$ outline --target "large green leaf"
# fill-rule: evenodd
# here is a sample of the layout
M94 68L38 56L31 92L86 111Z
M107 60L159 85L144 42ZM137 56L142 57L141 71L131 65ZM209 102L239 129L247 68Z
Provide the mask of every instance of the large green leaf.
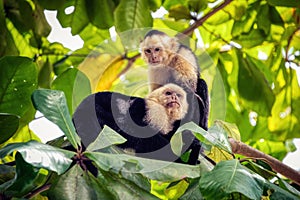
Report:
M148 1L136 0L121 0L120 4L118 6L115 11L114 15L115 19L115 26L118 32L122 32L128 30L134 29L136 28L151 27L153 19L152 19L149 7Z
M85 1L77 0L71 0L69 1L65 1L65 4L59 8L57 13L57 17L63 27L70 27L71 29L71 33L74 35L79 34L89 23L89 19L86 6ZM70 13L65 11L69 11L66 9L70 9Z
M96 0L88 0L90 1L85 1L88 15L91 22L93 24L99 28L100 29L107 29L113 26L114 20L113 16L113 12L115 7L114 2L110 0L100 0L102 1Z
M121 144L127 141L126 139L109 127L108 126L104 126L104 127L100 133L97 137L95 141L90 144L87 148L87 151L94 151L108 147L112 145L119 144Z
M228 141L227 134L225 130L221 127L217 125L213 126L207 131L206 131L193 122L189 122L179 127L179 128L176 132L176 133L181 132L185 130L188 130L192 131L199 140L204 142L215 146L221 149L230 153L231 153L231 147L229 142Z
M70 115L67 105L64 93L62 91L43 89L38 89L40 90L35 90L32 96L34 105L36 109L43 113L46 118L56 124L64 133L74 148L77 148L81 144L79 136L77 134Z
M30 98L32 93L37 87L37 68L35 64L29 58L21 57L8 56L0 59L0 113L9 113L14 114L20 116L22 123L26 124L32 120L34 116L35 112Z
M238 54L239 67L238 80L238 89L240 96L244 98L245 102L244 106L248 108L253 110L261 115L266 116L270 115L275 98L270 86L265 77L265 76L258 68L248 55L244 58L242 54Z
M97 166L103 170L107 171L110 170L117 172L121 171L125 173L127 172L132 173L139 173L151 179L163 181L174 181L182 179L184 177L191 178L195 178L199 177L201 172L200 167L206 168L203 164L201 167L198 166L187 165L157 160L137 157L125 154L111 154L96 152L85 152L84 154L89 158L94 161Z
M105 185L100 185L96 179L90 174L88 174L81 169L79 165L76 165L66 172L66 173L59 177L58 181L52 186L50 192L49 190L49 195L50 199L72 200L79 199L114 199L110 191L106 189Z
M256 175L249 172L246 168L239 164L239 160L231 160L229 161L223 161L217 164L213 170L203 175L200 179L199 183L201 192L205 198L210 199L221 199L225 197L234 192L238 192L246 196L251 199L260 199L262 195L263 191L263 186L256 181L259 177Z
M0 114L0 144L8 140L17 130L19 126L19 117L16 115L1 113Z
M74 152L64 150L34 141L30 141L25 143L15 143L9 144L0 150L0 158L2 159L17 150L22 156L25 161L31 165L38 168L44 168L58 173L59 174L63 173L68 169L72 162L71 158L74 156Z
M73 113L84 98L91 94L91 89L90 82L86 75L77 69L75 68L70 68L64 72L57 77L53 82L51 86L52 89L59 90L63 91L66 97L69 111Z

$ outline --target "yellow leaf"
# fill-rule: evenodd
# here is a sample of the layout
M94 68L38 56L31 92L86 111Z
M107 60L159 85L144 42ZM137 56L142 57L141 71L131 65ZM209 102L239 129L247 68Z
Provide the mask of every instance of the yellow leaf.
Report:
M78 69L84 73L89 79L91 84L92 91L94 92L106 90L110 89L112 83L117 79L122 66L124 62L124 61L121 55L117 55L119 56L104 53L103 54L93 55L88 56L78 67Z

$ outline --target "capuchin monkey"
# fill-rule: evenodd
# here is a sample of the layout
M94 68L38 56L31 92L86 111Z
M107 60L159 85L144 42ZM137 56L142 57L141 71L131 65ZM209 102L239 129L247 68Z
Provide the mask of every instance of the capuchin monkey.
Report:
M170 139L180 125L181 118L184 118L188 110L188 106L186 92L180 87L174 84L167 84L150 93L145 99L137 97L129 96L113 92L99 92L91 95L82 101L76 110L73 116L73 120L77 133L81 137L83 145L86 147L94 141L105 125L108 126L128 140L125 143L116 145L122 149L133 152L137 156L168 161L183 162L180 157L175 155L172 151L170 143ZM182 154L187 150L183 149Z
M200 78L200 71L196 56L189 47L183 45L178 42L177 38L170 37L166 34L160 31L152 30L145 35L144 40L140 43L141 55L142 57L148 65L148 75L150 87L150 92L154 91L158 88L169 83L174 83L184 88L187 93L187 97L189 106L188 112L184 119L182 119L182 123L193 121L194 122L207 131L207 125L209 110L209 99L207 85L205 81ZM184 143L190 146L191 151L189 163L195 162L198 157L201 145L199 141L195 139L191 132L186 131L185 136Z

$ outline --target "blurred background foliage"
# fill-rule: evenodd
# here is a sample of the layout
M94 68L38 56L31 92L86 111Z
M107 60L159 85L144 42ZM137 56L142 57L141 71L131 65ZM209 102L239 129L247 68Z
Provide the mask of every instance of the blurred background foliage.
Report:
M279 159L283 159L287 152L295 150L292 138L299 138L300 128L300 65L300 0L294 0L190 0L186 1L182 0L88 0L0 0L0 83L0 113L9 113L9 116L1 114L1 126L9 121L16 124L15 130L5 131L6 137L0 140L3 146L8 143L33 139L39 139L28 129L28 123L35 119L35 110L31 103L31 93L37 88L59 89L65 92L70 112L74 111L83 98L92 93L105 90L115 91L130 95L143 96L147 95L147 67L139 56L139 44L146 32L152 28L164 31L171 36L178 36L184 44L189 45L198 57L202 77L208 82L211 100L211 109L210 124L219 119L236 124L241 134L241 140ZM82 48L73 51L56 42L49 42L47 37L52 29L45 17L45 10L57 11L57 19L64 28L70 28L72 34L80 36L84 43ZM7 56L19 56L26 57L29 64L25 64L15 57L1 58ZM157 10L164 11L164 16L156 17ZM177 33L183 33L189 36L185 37Z

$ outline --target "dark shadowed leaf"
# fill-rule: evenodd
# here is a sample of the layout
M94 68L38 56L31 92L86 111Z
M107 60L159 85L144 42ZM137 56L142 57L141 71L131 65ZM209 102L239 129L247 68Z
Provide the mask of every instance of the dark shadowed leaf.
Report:
M104 0L100 1L96 0L90 0L85 2L86 3L87 13L89 17L90 22L96 26L100 29L107 29L113 26L114 20L113 15L115 6L113 1L109 0Z
M74 156L74 152L64 150L34 141L30 141L25 143L17 143L9 144L0 150L0 157L1 159L17 150L22 156L25 161L31 165L38 168L44 168L56 172L60 174L64 173L68 168L72 162L71 158Z
M5 190L5 195L12 196L21 197L29 192L39 185L37 185L37 178L39 173L39 169L35 168L31 165L25 162L22 157L18 152L16 155L16 173L15 178L10 182L11 183L4 188L0 187L0 191L3 189Z
M80 139L75 130L67 105L65 96L63 92L56 90L41 89L34 91L34 92L32 96L34 105L36 109L43 113L46 118L56 124L63 131L67 138L73 146L75 148L77 148L81 143L80 144Z
M8 140L17 130L19 126L19 117L16 115L10 114L0 113L0 144Z

